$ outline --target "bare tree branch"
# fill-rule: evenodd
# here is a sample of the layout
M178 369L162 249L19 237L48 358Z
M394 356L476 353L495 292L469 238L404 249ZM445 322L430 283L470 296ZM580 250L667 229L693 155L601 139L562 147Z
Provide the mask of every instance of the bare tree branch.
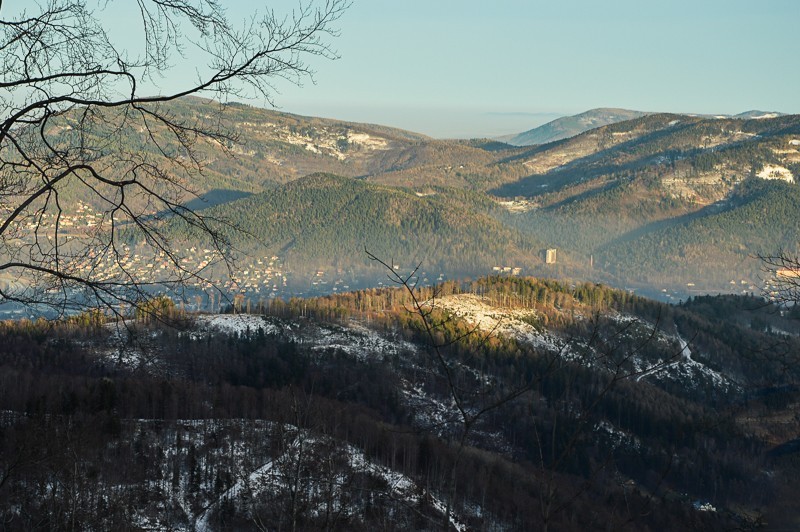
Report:
M800 304L800 255L780 248L774 255L758 255L757 257L762 263L762 267L766 280L763 296L767 299L783 306L794 306Z
M226 236L233 225L226 220L187 208L186 203L205 192L194 184L206 168L202 146L211 142L230 156L236 137L225 126L223 105L210 105L211 117L179 118L170 103L189 95L207 95L224 104L230 98L257 97L273 102L276 79L300 84L314 75L307 61L312 57L337 58L328 41L338 33L333 26L349 5L347 0L302 1L292 13L254 12L239 28L217 0L137 0L127 40L122 44L105 24L118 6L106 0L47 0L14 12L0 1L0 302L14 302L60 314L98 305L113 308L122 301L138 307L161 290L179 289L190 283L213 285L208 266L202 271L186 266L175 237L164 226L178 222L206 241L217 262L232 273L234 251ZM130 255L141 251L170 264L156 275L144 274L129 265ZM172 80L170 92L153 89L170 76L172 63L189 61L197 66L197 78ZM74 226L76 199L93 210L93 219L80 228Z

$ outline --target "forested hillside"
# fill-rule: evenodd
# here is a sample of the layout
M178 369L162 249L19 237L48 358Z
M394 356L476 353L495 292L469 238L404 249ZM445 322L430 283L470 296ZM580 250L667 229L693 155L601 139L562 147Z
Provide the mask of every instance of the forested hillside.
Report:
M694 216L668 224L654 224L652 230L644 229L625 234L599 249L599 257L622 278L630 277L630 269L637 269L644 282L670 284L697 279L719 285L733 279L737 284L745 278L750 286L763 274L758 255L770 255L775 250L797 246L797 238L800 233L800 186L773 181L749 180L736 189L724 203L704 209ZM719 264L728 265L718 269Z
M353 286L375 285L376 278L362 250L366 248L405 264L422 262L430 280L484 274L497 267L528 273L592 279L652 292L666 290L680 300L694 292L759 292L765 287L756 254L796 248L798 224L794 204L800 173L800 122L797 116L718 118L669 114L650 114L605 125L565 139L533 147L515 147L487 140L442 141L391 128L290 115L239 104L223 105L191 98L169 104L165 110L182 122L223 121L232 135L198 142L196 155L204 170L187 184L186 205L196 210L216 206L212 215L225 217L245 231L228 233L248 264L275 255L298 287L312 283L311 272L332 271ZM66 181L61 191L66 209L83 209L68 220L72 231L87 231L94 224L91 209ZM211 257L190 255L201 244L187 234L179 243L188 262L207 263ZM128 151L142 144L143 132L132 130L118 139ZM174 153L176 179L186 173L179 163L188 155L167 143L160 148ZM86 133L102 137L104 128L125 117L105 117ZM68 116L52 132L54 141L74 133ZM544 249L558 249L558 263L543 267ZM298 293L275 286L277 296ZM156 128L151 133L157 140L165 133Z
M509 223L525 231L537 232L541 239L561 248L585 265L593 264L594 274L586 270L577 276L607 274L615 283L630 286L656 285L660 287L701 286L707 291L724 291L732 279L752 291L762 273L756 255L780 248L795 249L799 227L795 208L800 157L800 123L796 116L747 120L654 115L601 128L558 143L534 149L520 156L536 173L517 182L495 189L499 195L524 195L539 208L508 216Z
M392 257L404 266L420 263L430 272L446 272L451 275L490 270L497 264L527 264L540 261L536 255L541 247L535 237L505 226L496 219L501 207L480 194L448 188L432 188L424 194L407 189L374 184L360 180L324 174L314 174L277 188L217 208L209 214L223 216L239 227L248 228L246 233L230 232L230 236L240 249L278 254L291 270L307 273L325 268L362 271L373 266L364 252L365 248L381 256Z
M604 527L650 530L796 528L797 420L791 416L798 403L798 336L786 334L791 322L757 298L696 298L677 308L593 284L492 277L416 291L434 335L429 336L407 293L398 289L367 290L315 299L276 301L261 307L266 315L192 316L166 305L157 320L104 324L100 314L88 314L60 323L5 322L0 329L0 464L0 508L5 529L85 529L260 530L263 526L360 530L443 529L583 530Z

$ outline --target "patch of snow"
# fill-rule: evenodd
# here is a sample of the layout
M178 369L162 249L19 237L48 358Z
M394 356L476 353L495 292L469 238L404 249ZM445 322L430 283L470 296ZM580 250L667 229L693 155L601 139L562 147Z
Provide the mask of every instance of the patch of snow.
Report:
M201 315L197 317L197 330L190 333L192 339L201 339L214 330L228 334L239 335L257 333L260 329L266 335L276 335L287 341L292 341L306 346L313 352L324 354L331 351L339 351L363 361L370 359L381 359L406 352L415 352L417 348L414 344L395 337L387 337L353 320L344 325L321 324L311 320L290 321L277 318L258 315L240 314L226 315Z
M447 506L443 501L427 490L423 490L409 477L384 466L378 465L368 460L362 451L348 445L347 452L350 458L350 464L354 469L368 472L383 479L388 484L391 494L415 506L419 505L422 498L426 497L428 501L436 510L445 515L447 511ZM461 518L451 511L449 517L449 524L458 532L465 532L468 528Z
M602 420L595 425L593 429L595 433L603 434L611 440L611 444L614 449L624 445L634 449L639 449L641 445L640 441L634 436L616 427L607 420Z
M265 317L259 315L243 314L226 314L204 315L197 315L196 322L200 331L211 329L228 334L239 335L246 334L248 331L254 333L261 329L266 334L278 334L282 329L272 320L268 321ZM192 338L202 337L202 333L199 333Z
M497 199L496 201L500 206L513 213L522 213L530 211L537 207L536 203L528 200L501 200ZM545 185L541 185L544 187Z
M795 179L791 171L783 166L773 165L764 165L764 166L760 172L758 172L757 177L768 180L778 179L783 180L789 183L794 183Z
M535 318L536 313L533 309L511 308L499 308L491 305L488 298L472 294L460 294L440 298L428 303L442 308L460 317L483 333L495 333L514 338L550 352L559 352L564 350L566 343L560 338L546 330L541 331L529 323L525 318Z
M415 352L417 348L414 344L394 338L389 339L355 321L351 321L346 326L338 327L330 324L320 325L313 325L314 329L305 332L314 344L311 349L315 351L339 350L362 361L369 359L382 359L388 356L395 355L408 351Z
M435 429L438 434L442 435L447 427L455 423L461 422L460 414L455 405L448 405L426 393L421 386L413 384L406 379L402 379L401 384L406 403L414 412L415 421L417 425L427 430Z
M347 137L348 142L359 145L371 150L384 150L389 148L389 144L387 140L383 138L375 137L365 133L358 133L348 130Z
M655 369L645 371L635 378L639 381L646 377L650 377L658 379L671 379L676 380L691 388L697 388L701 382L711 384L714 388L725 391L736 390L740 387L718 371L714 370L692 356L692 352L687 342L682 337L678 336L672 339L677 340L680 350L677 357L671 361L660 360L651 367Z
M413 479L388 467L374 463L360 450L349 444L336 441L328 437L318 436L292 425L283 425L283 432L294 437L283 454L274 457L242 478L208 505L204 509L195 521L194 532L211 532L210 519L214 511L222 501L236 497L250 486L258 486L259 491L287 487L290 479L282 470L288 466L293 467L296 460L301 459L304 454L313 453L312 449L320 446L326 448L331 445L343 453L350 468L354 471L382 479L386 484L388 493L395 499L405 502L411 506L418 506L424 497L438 512L444 515L447 510L447 505L434 494L418 485ZM467 530L464 520L451 511L449 518L450 525L458 531L463 532ZM318 489L311 482L303 487L313 495Z
M693 504L694 509L698 511L707 512L716 512L716 509L710 502L696 501Z
M210 527L209 522L213 512L220 502L236 496L248 483L251 485L256 484L260 480L270 475L276 460L271 460L247 475L247 482L243 479L236 481L232 487L227 490L214 502L204 509L203 513L199 516L195 522L195 532L212 532L213 528Z
M736 383L721 373L713 369L694 357L687 341L679 335L670 335L660 331L655 331L652 341L660 343L667 352L673 354L665 359L661 358L646 360L638 356L632 357L630 361L636 381L649 380L672 380L680 383L688 389L696 389L702 384L709 384L719 391L733 391L741 389ZM635 316L617 314L608 317L619 323L630 323L637 322L650 326Z
M678 340L681 348L682 358L682 367L709 378L714 385L721 388L726 388L731 385L730 381L723 375L719 372L710 368L701 362L692 358L692 352L689 348L688 343L679 335Z
M789 337L800 336L798 333L794 332L787 331L783 329L778 328L774 326L771 326L771 332L776 335L784 336Z

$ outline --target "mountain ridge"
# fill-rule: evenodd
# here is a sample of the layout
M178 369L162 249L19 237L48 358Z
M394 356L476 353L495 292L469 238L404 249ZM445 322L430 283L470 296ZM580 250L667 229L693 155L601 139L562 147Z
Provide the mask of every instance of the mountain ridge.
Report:
M698 217L694 227L703 233L718 207L739 191L755 194L755 187L741 187L747 179L784 180L791 188L800 172L800 117L793 115L753 118L717 118L657 113L594 128L571 137L536 146L516 147L490 141L442 141L398 130L289 115L238 104L220 106L198 98L171 104L175 117L195 121L221 110L235 136L228 147L203 142L197 150L205 164L205 173L191 178L206 202L188 196L189 206L238 219L246 229L260 236L244 248L285 258L311 272L354 269L348 284L369 268L362 255L365 244L386 256L433 261L429 268L441 275L483 274L495 267L539 275L548 273L610 282L622 287L658 284L665 276L657 263L634 262L622 269L619 260L605 260L602 247L614 240L660 228L662 239L678 238L677 248L684 248L690 237L681 224ZM696 235L702 260L691 263L702 270L728 272L731 278L755 280L759 264L745 257L748 249L727 251L707 233ZM674 278L657 289L677 289L691 282L710 291L731 290L721 273L705 284L694 278ZM765 226L762 241L793 248L786 234ZM751 234L747 220L728 214L725 221L732 233ZM545 267L542 255L547 248L559 248L559 263ZM643 253L626 246L625 258L642 257ZM84 197L70 197L68 184L63 193L77 204ZM742 245L761 250L751 238ZM314 180L327 181L327 186L313 188ZM734 211L746 205L738 201L729 204ZM137 147L136 132L130 132L130 143Z
M558 118L530 130L517 134L505 136L500 139L512 145L521 146L539 145L571 137L597 127L640 117L650 113L617 108L595 108L575 115Z

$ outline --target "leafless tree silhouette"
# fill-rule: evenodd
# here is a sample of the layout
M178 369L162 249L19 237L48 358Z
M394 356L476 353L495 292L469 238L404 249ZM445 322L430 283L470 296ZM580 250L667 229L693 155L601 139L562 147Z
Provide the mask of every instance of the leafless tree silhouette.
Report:
M226 222L185 206L200 192L191 180L204 170L203 146L210 143L227 150L236 140L220 114L230 98L258 97L272 103L277 79L299 84L313 76L308 61L310 57L336 58L328 41L337 34L333 26L349 5L347 0L302 0L291 14L254 13L239 27L217 0L139 0L122 5L104 0L49 0L12 7L0 0L0 303L12 302L61 314L98 306L117 312L128 306L140 307L158 290L177 289L190 280L206 280L208 270L187 267L163 223L171 218L204 235L220 264L230 266L230 246L221 229ZM174 110L175 100L190 95L202 95L219 101L206 116L180 117ZM131 266L127 242L137 243L165 266L158 275L147 275ZM124 36L108 28L113 17L126 17ZM78 201L92 206L91 216L80 220L74 213ZM182 62L195 67L195 77L174 73L174 65Z
M785 250L780 250L773 255L759 255L765 273L769 281L764 296L780 305L794 306L800 303L800 256Z

